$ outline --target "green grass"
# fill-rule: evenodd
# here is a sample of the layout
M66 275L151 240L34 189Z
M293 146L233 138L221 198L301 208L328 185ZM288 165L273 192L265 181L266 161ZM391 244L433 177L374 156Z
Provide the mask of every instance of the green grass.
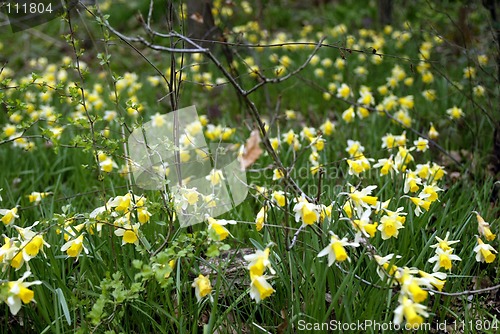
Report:
M390 264L432 272L434 265L428 262L435 250L430 247L449 232L449 240L461 240L452 246L462 261L454 261L443 291L450 293L487 288L499 284L498 259L490 264L476 262L474 249L479 226L473 211L478 211L498 234L498 202L493 202L499 179L489 171L498 87L494 51L487 23L477 17L488 12L478 5L471 5L470 28L479 34L465 49L456 43L446 12L456 13L461 7L451 2L431 9L426 2L417 1L407 8L395 7L394 31L405 31L404 20L410 21L412 37L399 47L398 39L373 23L371 31L361 29L377 11L374 2L362 7L356 2L300 9L297 15L269 3L259 29L248 25L243 36L227 33L228 41L257 38L258 43L276 43L280 32L289 43L303 39L315 44L324 35L328 44L317 51L320 60L346 58L344 69L314 63L284 82L264 85L249 95L269 127L269 138L280 138L279 157L305 195L326 206L332 205L331 216L304 228L295 220L294 201L299 195L282 180L272 180L276 164L266 152L247 171L249 195L241 205L217 218L237 220L237 224L225 226L232 235L221 241L205 222L181 229L168 193L141 189L119 172L126 163L124 147L129 131L150 120L153 115L172 111L170 96L164 84L152 85L149 78L158 75L152 63L169 78L170 55L136 45L137 51L107 31L92 15L83 14L68 21L57 19L33 31L11 34L1 40L6 64L0 76L0 113L1 209L18 208L19 217L10 225L0 224L3 236L27 244L16 227L31 227L49 245L15 270L6 240L2 241L0 299L5 302L13 294L7 282L18 280L28 269L32 274L25 282L40 280L40 285L31 285L35 299L23 305L15 316L4 303L4 316L0 318L1 332L86 333L212 333L279 333L310 332L315 324L338 326L367 321L385 325L393 321L403 286L395 279L381 280L373 255L397 254ZM405 172L381 176L379 168L371 168L357 176L349 172L347 146L347 140L359 140L372 164L399 151L381 148L383 135L406 133L408 149L422 132L426 137L432 121L440 136L427 152L412 151L415 160L406 167L415 171L417 164L438 163L448 173L437 182L439 199L418 217L414 212L415 205L403 195L416 196L420 191L404 194ZM181 85L177 108L193 105L214 125L229 126L237 131L226 141L243 145L257 124L229 84L208 88L202 85L215 83L223 74L205 57L183 56L186 78ZM317 256L330 242L330 232L354 242L356 231L343 208L352 185L359 190L370 185L378 186L372 193L380 202L390 200L390 211L402 207L407 219L397 238L383 240L380 231L357 247L345 246L349 259L328 267L328 260ZM434 293L422 301L430 315L423 322L437 328L444 323L476 325L463 331L497 332L491 323L498 325L494 292L451 296ZM370 88L378 105L385 97L376 89L385 84L396 64L414 81L410 86L402 81L390 91L398 98L413 95L414 107L407 110L413 122L407 128L372 109L368 117L347 123L341 114L357 101L362 85ZM232 45L241 87L249 89L260 82L248 70L253 60L265 77L276 78L273 55L290 57L290 72L302 65L312 52L312 48L285 47L250 48ZM138 228L136 245L115 234L124 224L117 221L123 214L107 200L130 193L147 198L144 205L153 216ZM275 273L265 272L275 292L258 303L251 299L249 270L242 256L270 247L270 261ZM327 118L337 125L332 135L324 134L325 148L317 153L324 175L310 173L312 145L298 134L307 126L319 129ZM118 3L108 10L111 24L132 37L143 32L132 16L139 7L146 16L147 5L138 2L128 6ZM435 80L427 85L418 70L421 43L433 40L429 69ZM228 29L246 24L256 16L257 6L252 14L245 14L241 5L234 4L232 17L217 17ZM199 274L209 275L212 291L198 302L192 284ZM353 95L343 100L332 91L330 99L323 98L330 83L350 85ZM86 250L71 258L60 247L81 235ZM75 61L74 42L85 49L79 58L88 67L82 83L79 73L85 67L71 68L63 56ZM16 146L5 127L10 124L33 145L31 149ZM373 38L384 38L382 62L376 66L372 52ZM263 206L271 204L263 230L256 231L256 215ZM302 147L296 150L284 142L282 136L293 128ZM109 174L98 166L99 152L117 164ZM286 206L280 207L270 201L274 190L286 191ZM451 120L445 111L454 106L462 108L464 117ZM474 66L477 71L475 79L463 79L464 66ZM373 207L369 222L381 222L384 212ZM435 89L437 99L429 102L421 95L424 89ZM31 192L50 193L38 203L29 202ZM160 31L166 27L156 10L152 26ZM138 223L140 209L131 204L130 223ZM91 211L106 204L110 211L93 217ZM485 88L485 96L473 96L472 89L479 84ZM50 75L60 76L65 69L68 79L51 83ZM476 57L480 54L488 55L489 63L480 66ZM75 83L83 89L88 109L82 109L81 94ZM346 24L347 34L334 32L338 24ZM287 119L285 110L296 110L296 119ZM34 37L26 48L19 48L28 35ZM355 73L360 65L369 72L363 77ZM105 111L117 111L116 119L108 120ZM49 130L63 126L60 139ZM218 47L212 52L226 64ZM266 194L258 193L256 186L269 188ZM168 47L168 41L157 38L154 42ZM355 45L349 45L348 35L355 36ZM132 115L134 107L143 109L136 117ZM314 73L319 67L325 71L322 77ZM498 239L488 242L498 250ZM362 332L377 333L371 326ZM179 67L181 54L174 57ZM311 32L302 29L311 23ZM191 66L200 63L198 72ZM45 100L46 90L53 95ZM400 107L387 113L393 116ZM448 155L460 160L458 165Z

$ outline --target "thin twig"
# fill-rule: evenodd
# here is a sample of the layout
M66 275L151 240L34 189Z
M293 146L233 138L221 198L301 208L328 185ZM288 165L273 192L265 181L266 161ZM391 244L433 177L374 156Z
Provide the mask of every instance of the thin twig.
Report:
M478 294L486 293L487 292L500 289L500 284L493 286L487 288L474 290L466 290L458 292L450 293L452 292L444 292L426 288L424 290L428 291L432 293L448 296L460 296Z
M288 251L292 249L294 246L297 240L298 236L302 230L306 225L304 224L302 224L299 228L294 234L292 241L288 247Z
M246 95L249 95L255 91L262 86L268 83L280 83L296 75L306 68L314 57L321 47L326 37L322 37L316 45L315 49L309 54L309 56L303 64L293 71L284 76L280 78L272 78L272 79L261 76L262 81L250 89L246 91Z
M376 284L364 279L358 275L353 273L352 275L357 279L362 282L366 284L374 287L380 289L387 289L387 287L384 287ZM340 263L335 263L336 267L340 270L345 274L347 275L350 274L347 270L343 269L339 264Z

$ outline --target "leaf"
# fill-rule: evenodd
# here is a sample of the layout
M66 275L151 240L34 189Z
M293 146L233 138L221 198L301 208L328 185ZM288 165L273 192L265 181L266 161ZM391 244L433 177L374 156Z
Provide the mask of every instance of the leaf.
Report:
M288 326L288 321L286 316L286 312L283 308L281 311L281 316L283 320L283 322L279 325L277 329L277 333L280 334L285 333Z
M196 12L198 13L193 13L190 17L191 19L200 24L203 24L204 22L203 16L200 13Z
M55 291L62 309L67 322L68 322L69 325L71 325L71 318L67 303L64 295L61 289L59 288L58 287Z
M260 147L261 138L260 137L259 130L254 129L251 133L245 144L242 155L240 159L241 165L242 170L246 170L250 166L259 158L263 151Z

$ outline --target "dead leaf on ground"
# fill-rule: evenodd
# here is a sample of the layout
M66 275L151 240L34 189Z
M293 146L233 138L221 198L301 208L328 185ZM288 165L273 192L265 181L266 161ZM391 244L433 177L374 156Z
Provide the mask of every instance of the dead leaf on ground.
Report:
M191 19L200 24L203 24L204 22L203 16L199 13L193 13L190 17Z
M249 167L260 157L263 152L260 146L261 140L259 130L254 129L251 133L245 144L242 155L240 159L241 166L242 170L246 170Z
M285 333L288 326L288 323L286 311L283 308L281 311L281 316L283 320L283 322L279 325L277 329L277 333L280 334Z
M461 173L457 172L453 172L449 174L449 176L452 181L453 182L457 182L461 177Z

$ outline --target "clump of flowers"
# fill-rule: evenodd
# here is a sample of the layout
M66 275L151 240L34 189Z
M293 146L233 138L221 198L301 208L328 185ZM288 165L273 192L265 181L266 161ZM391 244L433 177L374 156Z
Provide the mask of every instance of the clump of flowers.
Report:
M273 269L269 260L270 249L267 247L262 251L258 250L253 254L248 255L244 256L245 261L249 262L247 268L249 271L251 283L250 286L250 296L258 303L268 297L272 295L275 291L271 285L267 280L272 277L265 275L267 268L273 276L275 273L274 269Z
M446 270L452 270L452 261L461 261L461 258L457 255L453 254L454 250L450 245L460 242L460 240L449 241L448 239L450 234L451 233L447 232L445 238L443 239L436 237L437 243L429 247L435 248L435 256L431 257L428 261L430 263L435 263L433 268L433 272L438 272L442 267Z

